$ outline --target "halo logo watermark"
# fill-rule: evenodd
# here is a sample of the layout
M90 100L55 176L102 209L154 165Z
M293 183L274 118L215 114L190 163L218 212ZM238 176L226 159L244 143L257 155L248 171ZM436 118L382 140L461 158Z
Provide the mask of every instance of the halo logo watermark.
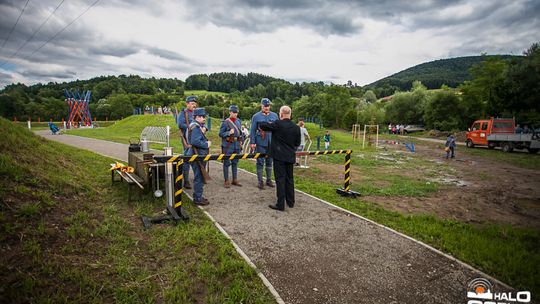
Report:
M468 300L467 304L500 304L523 303L531 303L531 293L528 291L520 291L515 293L511 292L493 292L493 286L490 281L483 278L476 278L469 283L467 291L467 296Z

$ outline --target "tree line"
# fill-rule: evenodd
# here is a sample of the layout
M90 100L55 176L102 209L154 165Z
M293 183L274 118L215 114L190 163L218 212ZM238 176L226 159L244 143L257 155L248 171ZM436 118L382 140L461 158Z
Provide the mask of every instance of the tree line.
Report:
M233 73L193 74L185 80L157 78L144 78L134 75L106 76L63 83L38 84L30 86L18 83L6 86L0 93L0 116L26 118L60 120L67 115L67 106L64 101L63 90L92 90L90 109L92 116L100 120L127 117L133 113L133 108L143 108L147 106L166 106L172 108L182 108L185 90L203 90L223 93L198 95L199 106L204 106L212 117L226 117L228 105L233 104L239 105L241 118L248 119L260 109L259 101L263 96L273 100L275 111L283 104L292 105L296 117L313 118L329 127L349 129L352 124L389 124L423 124L432 129L445 130L464 130L474 120L491 116L515 117L519 122L540 126L540 47L536 42L520 56L484 56L467 71L471 78L458 83L447 80L435 90L431 90L433 83L416 80L406 90L383 82L381 86L359 86L349 81L346 85L326 84L322 82L296 83L256 73L241 74ZM437 73L436 65L434 69L428 70L433 76ZM424 75L418 73L416 79L425 79ZM414 74L406 77L413 80Z

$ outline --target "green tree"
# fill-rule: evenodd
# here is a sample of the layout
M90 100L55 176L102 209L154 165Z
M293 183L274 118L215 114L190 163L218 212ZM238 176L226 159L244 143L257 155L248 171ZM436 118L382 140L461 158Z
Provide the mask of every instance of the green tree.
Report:
M394 94L392 100L386 103L386 122L405 124L417 124L423 122L424 107L428 96L426 88L419 82L415 82L411 92L401 92Z
M377 101L377 98L375 94L372 90L369 90L365 92L363 96L364 100L368 103L373 103Z
M133 106L127 94L116 94L108 97L108 102L110 105L111 115L110 119L118 119L122 117L126 117L133 114Z
M429 98L425 108L424 120L428 128L444 131L456 130L460 130L464 128L465 124L463 120L463 110L461 106L459 98L453 91L447 90L442 90L435 93Z
M523 53L526 57L514 60L509 64L505 74L504 84L506 89L504 96L508 110L522 123L527 123L536 125L540 125L540 45L536 43Z

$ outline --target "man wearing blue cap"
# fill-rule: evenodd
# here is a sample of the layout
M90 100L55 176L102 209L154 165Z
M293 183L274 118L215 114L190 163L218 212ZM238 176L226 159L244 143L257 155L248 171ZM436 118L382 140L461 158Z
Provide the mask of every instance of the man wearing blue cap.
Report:
M189 132L188 141L189 147L185 155L189 156L194 155L208 155L211 142L206 138L205 134L207 130L205 126L206 113L204 108L195 108L193 112L194 121L189 126ZM203 174L203 170L205 170L205 161L195 161L191 163L194 174L194 181L193 202L197 205L208 205L209 201L203 197L203 187L204 181Z
M237 118L238 114L238 107L232 104L229 108L230 116L221 125L219 135L222 139L221 148L222 146L222 153L227 155L234 154L239 154L241 151L243 139L243 135L241 130L242 126L241 120ZM230 188L231 183L228 177L228 168L232 165L232 185L239 186L243 186L237 181L238 163L238 159L231 160L227 159L223 159L224 188Z
M251 150L255 150L256 153L266 153L267 155L271 140L271 132L262 130L259 126L259 124L273 122L279 119L276 113L270 111L271 100L267 98L262 98L261 103L261 111L254 114L251 121L250 138L250 146ZM264 189L263 176L263 168L266 164L266 185L270 187L275 187L271 180L272 172L272 158L269 157L265 158L258 158L256 163L258 182L258 188L262 190Z
M194 121L193 116L193 112L197 105L197 100L195 96L188 96L186 99L186 108L181 110L177 117L177 124L180 131L180 134L184 151L185 155L188 149L189 149L189 145L187 141L189 131L188 126ZM187 189L192 189L189 180L189 166L184 166L183 175L184 183L183 187Z

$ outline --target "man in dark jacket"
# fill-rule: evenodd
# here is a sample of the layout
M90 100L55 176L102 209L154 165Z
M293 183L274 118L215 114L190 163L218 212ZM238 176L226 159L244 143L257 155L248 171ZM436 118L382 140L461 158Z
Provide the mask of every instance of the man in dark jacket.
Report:
M291 121L291 109L287 106L282 106L279 113L280 119L271 123L262 123L258 126L263 130L272 132L272 140L270 145L269 154L274 159L274 173L276 184L277 203L268 206L271 208L280 211L284 211L285 201L291 209L295 204L294 193L294 187L293 166L295 162L295 153L297 148L300 144L301 138L300 128L295 123Z

